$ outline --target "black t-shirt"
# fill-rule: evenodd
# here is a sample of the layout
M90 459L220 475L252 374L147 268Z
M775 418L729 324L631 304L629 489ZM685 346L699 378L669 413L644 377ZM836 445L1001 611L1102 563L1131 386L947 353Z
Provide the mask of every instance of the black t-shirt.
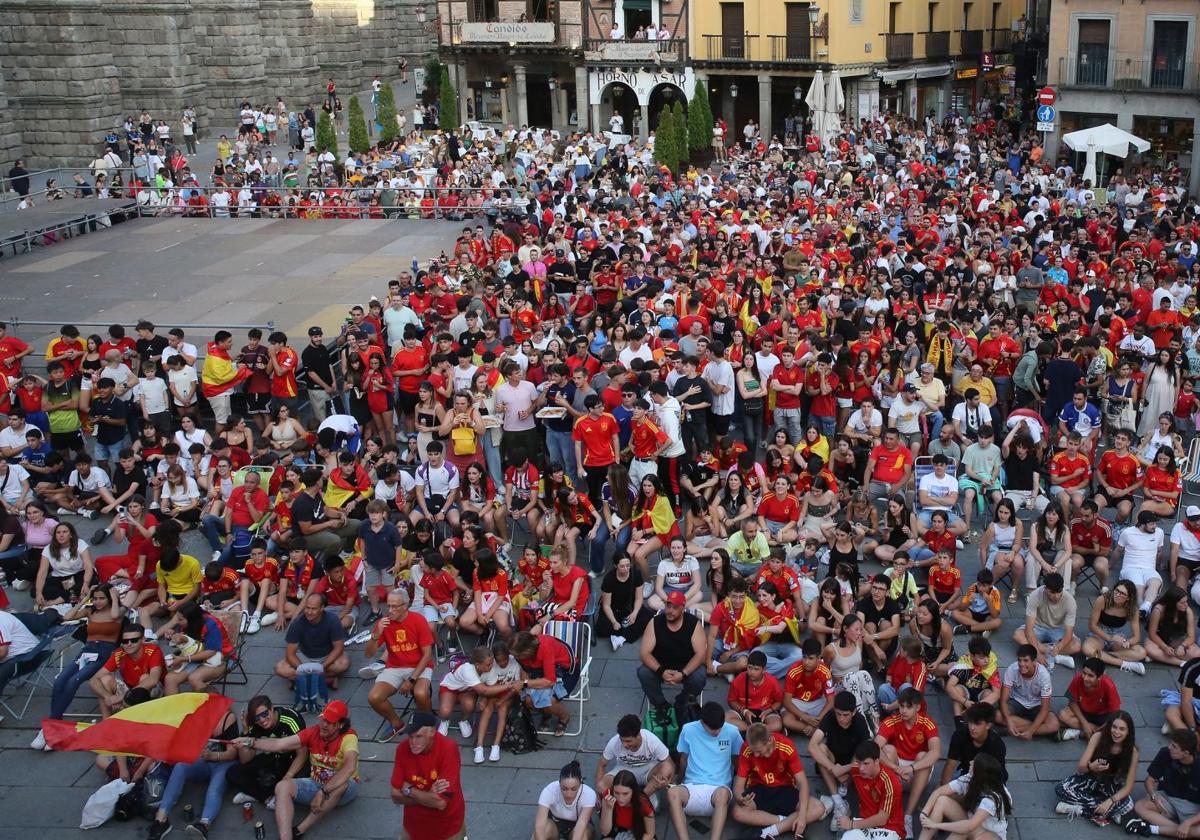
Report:
M112 481L117 496L123 495L135 483L139 487L135 492L146 496L148 489L148 481L141 464L135 463L133 469L128 472L118 466L113 472Z
M1025 491L1033 491L1034 473L1036 465L1036 460L1031 454L1027 454L1023 460L1017 456L1014 446L1008 457L1004 459L1004 466L1006 479L1005 487L1012 490Z
M613 613L619 618L627 616L632 613L635 601L636 591L642 587L644 582L640 570L635 566L630 571L629 578L623 582L618 579L615 569L609 571L602 582L600 591L611 594L611 605Z
M278 714L278 719L275 725L269 728L253 722L246 731L246 736L263 739L281 739L296 735L305 728L305 720L300 713L289 707L278 705L274 707ZM257 765L270 767L270 772L280 778L286 773L295 755L294 751L281 753L258 753L253 760Z
M156 335L149 339L138 338L135 345L137 354L140 360L144 362L148 360L152 357L158 357L156 360L159 375L163 375L163 368L161 362L161 356L163 352L168 346L167 339L163 336Z
M1172 759L1167 747L1162 747L1148 767L1147 775L1159 781L1159 789L1166 795L1183 799L1193 803L1200 803L1200 761L1195 760L1189 765L1185 765Z
M94 398L90 405L90 414L93 419L100 418L107 418L121 421L121 425L114 426L108 423L96 423L96 441L106 446L112 446L118 444L124 439L125 431L125 423L128 413L128 404L113 395L107 400Z
M300 492L294 499L291 510L293 522L296 526L298 533L302 534L300 524L306 522L314 525L318 525L326 521L323 500L319 494L315 499L306 492Z
M818 727L824 734L824 742L837 764L848 765L852 763L855 750L859 743L871 740L871 735L865 719L861 713L855 713L849 728L844 728L838 724L836 714L830 711L820 720Z
M705 422L709 408L699 409L691 409L690 405L712 402L712 393L708 383L700 375L690 378L681 376L676 382L671 394L677 397L688 416L685 418L689 422ZM700 390L685 399L679 396L694 386L698 386Z
M958 770L960 774L967 772L971 761L980 753L986 753L997 759L1002 768L1003 780L1007 781L1008 774L1005 766L1006 754L1006 746L1003 739L994 728L990 729L987 738L981 748L976 746L970 736L968 728L965 724L958 726L951 738L948 750L947 758L955 760L959 762Z
M571 294L575 291L576 277L574 266L564 258L560 261L555 261L547 266L547 276L551 281L556 294Z
M890 623L892 618L900 615L901 611L896 601L890 597L886 597L882 607L877 607L871 597L867 596L859 600L855 605L855 612L860 613L865 623L874 623L876 627L881 629L886 625ZM895 643L894 637L891 643Z
M301 353L301 363L305 372L311 372L317 375L323 382L332 385L334 381L331 363L331 355L328 349L323 345L314 345L310 343ZM305 375L305 380L311 385L316 386Z

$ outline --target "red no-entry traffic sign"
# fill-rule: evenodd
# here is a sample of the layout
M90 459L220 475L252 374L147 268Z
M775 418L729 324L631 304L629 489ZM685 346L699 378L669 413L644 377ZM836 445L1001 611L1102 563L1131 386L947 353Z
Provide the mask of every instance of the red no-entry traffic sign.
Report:
M1041 105L1052 105L1056 102L1057 96L1056 91L1050 87L1043 87L1038 92L1038 103Z

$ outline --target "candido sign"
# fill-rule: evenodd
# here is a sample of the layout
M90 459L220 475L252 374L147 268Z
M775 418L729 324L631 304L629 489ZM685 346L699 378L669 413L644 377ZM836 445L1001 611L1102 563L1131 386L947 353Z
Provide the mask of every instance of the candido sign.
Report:
M463 22L461 26L460 34L463 42L470 43L552 43L555 39L555 24L547 22L491 22L471 23Z
M617 83L624 84L634 91L640 104L644 105L648 104L651 93L658 85L668 84L679 88L690 101L694 92L695 73L690 67L682 72L662 70L628 70L609 68L602 68L589 71L591 102L599 102L604 91L610 84Z

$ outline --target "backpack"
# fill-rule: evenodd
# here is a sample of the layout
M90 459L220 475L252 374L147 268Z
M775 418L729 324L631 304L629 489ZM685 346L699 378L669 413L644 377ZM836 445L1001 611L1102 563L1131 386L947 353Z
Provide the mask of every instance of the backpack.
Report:
M661 740L669 750L675 751L681 726L678 719L678 711L672 706L661 712L652 706L647 709L643 717L643 728L649 731Z
M296 674L293 705L297 711L320 711L329 700L329 690L323 671L305 671L301 670Z
M544 742L538 737L531 710L522 703L508 713L500 744L503 751L518 755L538 751L544 747Z

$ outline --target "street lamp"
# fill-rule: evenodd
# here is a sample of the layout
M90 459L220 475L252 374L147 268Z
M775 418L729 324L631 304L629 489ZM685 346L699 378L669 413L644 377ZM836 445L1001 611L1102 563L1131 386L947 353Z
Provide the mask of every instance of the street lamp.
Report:
M548 81L549 90L553 93L556 89L558 85L556 79L552 76Z
M801 86L797 83L793 90L793 95L794 99L798 102L802 100L803 96L803 92Z
M738 87L736 82L732 82L730 86L729 91L731 97L736 98L738 94Z

